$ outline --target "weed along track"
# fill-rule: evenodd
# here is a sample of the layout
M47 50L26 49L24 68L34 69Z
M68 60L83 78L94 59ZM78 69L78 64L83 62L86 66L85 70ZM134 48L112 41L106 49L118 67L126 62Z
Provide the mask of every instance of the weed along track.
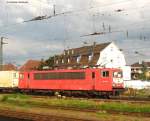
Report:
M136 117L138 116L144 118L150 118L150 103L144 103L138 102L140 103L135 103L128 101L127 102L123 100L124 101L102 100L89 99L65 98L66 99L60 98L49 98L41 97L35 98L35 96L19 94L9 94L5 95L0 95L0 115L3 115L9 117L19 118L28 120L41 121L70 121L99 121L99 118L96 118L102 115L112 115L131 116Z
M150 104L150 98L145 98L131 97L113 97L109 99L94 98L86 98L72 97L68 97L64 96L66 100L66 97L68 99L83 100L89 100L97 102L119 102L117 103L122 102L126 102L135 104L133 103L138 103L141 104L139 103L144 104L142 103ZM58 97L54 96L40 95L29 95L33 97L31 98L39 99L43 99L41 98L48 99L55 99ZM58 98L60 98L59 96ZM61 98L63 98L62 96Z

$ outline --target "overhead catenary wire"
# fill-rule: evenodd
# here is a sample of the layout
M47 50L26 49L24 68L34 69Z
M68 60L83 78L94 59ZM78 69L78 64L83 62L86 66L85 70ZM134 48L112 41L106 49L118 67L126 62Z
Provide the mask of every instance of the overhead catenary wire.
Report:
M63 13L58 13L54 16L64 15L65 14L70 14L83 11L86 11L90 9L98 8L103 7L110 6L122 3L125 3L133 1L134 0L123 0L119 2L107 3L109 4L100 5L93 7L79 9L70 11L62 12ZM36 17L38 18L34 20L41 20L48 19L54 17L53 15L48 16L46 15L41 15ZM12 24L7 26L11 26L12 25L12 26L18 24L24 23L25 22L29 20L25 20L25 21L18 23Z
M130 28L128 31L128 35L130 35L130 30L129 32ZM110 33L113 33L114 29L113 31L112 29ZM66 13L62 14L64 17L65 14ZM46 19L42 19L40 20L44 20ZM68 15L68 14L67 13L67 15ZM125 24L125 26L126 26L126 25ZM118 27L118 29L119 29L119 28ZM135 28L134 27L134 29L135 29ZM125 30L125 29L124 28L124 30Z
M36 19L34 20L40 20L47 19L47 16L39 16L34 18ZM12 26L15 26L20 24L24 22L20 22L21 23L12 24ZM11 26L7 25L9 26L5 26L9 28ZM27 21L23 21L25 22Z
M63 46L64 44L64 50L68 49L67 48L66 44L67 44L68 37L68 33L66 21L66 15L63 16L64 20L64 41Z
M38 16L40 17L36 17L35 20L38 19L36 20L40 19L39 20L47 19L46 16ZM22 23L15 23L17 24L12 24L12 26L15 26L20 24ZM8 27L10 26L5 26ZM25 21L24 20L24 22L25 22Z

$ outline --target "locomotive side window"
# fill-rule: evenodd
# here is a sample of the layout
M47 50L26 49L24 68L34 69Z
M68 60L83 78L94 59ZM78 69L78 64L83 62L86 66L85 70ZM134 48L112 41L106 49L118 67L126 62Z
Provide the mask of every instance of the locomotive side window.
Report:
M19 76L20 76L20 79L24 79L24 74L21 73Z
M42 79L41 75L43 74L38 73L36 74L34 74L34 79Z
M123 74L121 73L123 72L113 72L113 77L117 78L121 78Z
M85 79L85 72L51 72L49 73L35 73L34 75L34 79L37 80L46 80L53 79L51 80L64 79Z
M30 79L30 74L28 72L28 79Z
M95 79L95 72L92 72L92 79Z
M101 72L102 77L109 77L109 71L102 71L102 74Z

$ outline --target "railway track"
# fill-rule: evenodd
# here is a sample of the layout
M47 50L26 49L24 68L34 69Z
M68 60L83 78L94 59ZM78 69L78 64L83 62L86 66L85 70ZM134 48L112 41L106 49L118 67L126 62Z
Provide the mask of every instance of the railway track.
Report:
M60 96L62 97L58 97L59 98L75 99L84 100L91 100L96 101L111 102L122 102L137 103L150 103L150 97L142 97L144 98L140 97L135 97L131 96L133 97L125 96L111 96L110 99L98 98L94 98L80 97L74 97L64 96ZM42 94L44 93L40 94L36 94L26 93L26 95L28 95L34 98L49 98L47 99L57 98L57 97L57 96L53 96L48 94ZM16 93L9 92L5 93L7 92L1 92L0 94L4 95L7 94L14 94Z
M97 120L91 120L89 119L90 120L86 119L87 120L80 118L68 117L62 116L50 115L33 113L29 112L31 113L20 111L16 111L12 110L14 111L7 109L2 109L4 110L0 110L0 115L3 116L14 118L18 118L16 119L21 120L36 121L99 121Z
M0 115L4 116L17 118L22 119L33 121L78 121L94 121L92 120L87 120L70 117L57 116L51 115L38 114L19 111L13 111L5 109L6 110L2 109L2 111L0 108ZM106 110L92 109L80 109L72 107L54 106L40 105L39 108L47 109L47 110L51 109L66 110L71 111L75 111L89 113L104 113L120 115L120 114L124 115L137 116L150 117L150 113L146 113L132 112L126 112L116 111L112 109L113 110ZM138 101L134 99L135 100L124 100L126 99L121 100L120 98L110 99L92 99L84 98L80 98L66 97L70 99L83 100L90 100L98 102L123 102L138 103L150 103L150 101L149 100L143 101ZM47 98L49 99L56 98L56 95L55 97L49 96L29 95L33 98Z
M71 97L64 97L66 96L62 97L64 96L60 97L53 96L41 95L43 96L39 95L29 95L32 96L34 98L48 98L46 99L60 98L74 99L81 100L90 100L98 102L122 102L137 103L150 103L150 98L146 98L132 97L112 97L109 99L95 98L85 98Z
M77 117L65 116L53 114L51 115L52 114L36 113L35 112L33 113L25 111L23 111L19 110L21 111L16 110L18 111L11 109L11 110L6 108L4 109L0 109L0 116L3 116L15 118L22 120L35 121L99 121L96 119L87 119L84 117ZM73 111L88 113L106 113L116 115L139 116L146 117L150 117L150 113L146 113L130 112L123 112L111 110L107 111L104 112L104 111L97 110L86 109L83 110L74 108L67 108L56 106L58 107L47 107L47 110L54 110L52 109L56 110L59 109L57 110L62 110L62 112L66 110L70 112Z
M65 116L53 114L52 115L46 114L34 113L21 111L17 111L8 109L0 109L0 116L10 117L13 118L17 118L19 120L36 121L98 121L100 120L96 118L87 119L86 117L82 117L78 118L80 117ZM113 115L118 115L135 116L146 117L150 117L150 113L145 113L129 112L123 112L111 110L107 111L103 112L105 111L95 110L83 110L79 109L81 110L74 108L69 108L69 109L61 107L62 108L58 107L54 107L56 108L52 107L56 110L57 110L57 108L62 110L62 112L66 110L70 112L70 111L74 111L87 113L102 113L106 114L107 113ZM53 108L49 107L51 111L51 109Z
M92 99L90 100L98 101L111 102L122 102L135 103L143 103L150 104L150 99L148 98L141 98L133 97L135 98L131 97L133 98L127 97L115 97L117 98L103 99Z

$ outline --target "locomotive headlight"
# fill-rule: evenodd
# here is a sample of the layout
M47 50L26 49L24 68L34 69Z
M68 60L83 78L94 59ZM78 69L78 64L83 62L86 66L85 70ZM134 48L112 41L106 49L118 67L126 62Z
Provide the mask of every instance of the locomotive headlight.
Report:
M113 78L113 83L118 83L118 79L117 78Z
M114 83L111 85L114 87L117 85Z
M113 78L113 83L117 84L122 83L123 83L123 79L119 78Z

